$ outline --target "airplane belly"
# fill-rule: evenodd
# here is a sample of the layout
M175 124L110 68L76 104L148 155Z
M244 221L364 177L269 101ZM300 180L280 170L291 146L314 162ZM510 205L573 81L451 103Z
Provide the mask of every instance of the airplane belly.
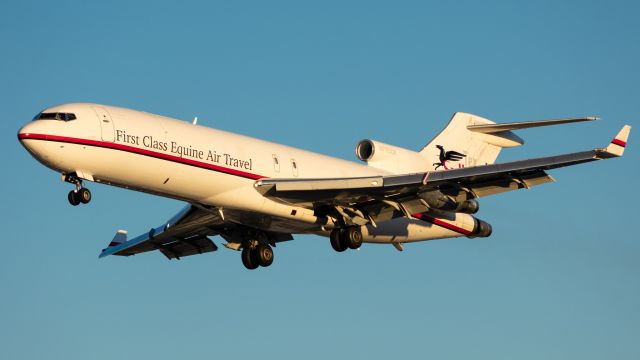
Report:
M56 171L68 173L80 170L84 173L91 174L93 179L97 182L201 204L225 208L259 212L269 215L309 224L315 224L318 229L322 225L332 226L314 215L313 210L294 205L286 205L266 198L254 189L254 180L176 161L172 161L116 149L70 144L64 144L69 156L56 156L57 159L64 159L63 163L57 164Z

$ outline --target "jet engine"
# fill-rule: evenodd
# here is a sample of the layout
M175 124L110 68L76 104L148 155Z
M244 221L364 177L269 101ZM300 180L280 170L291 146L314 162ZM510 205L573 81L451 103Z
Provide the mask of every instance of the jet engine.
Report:
M366 139L361 141L356 145L355 152L359 160L366 162L369 166L395 173L405 173L426 171L427 167L427 160L420 153L407 149L387 144L373 140Z

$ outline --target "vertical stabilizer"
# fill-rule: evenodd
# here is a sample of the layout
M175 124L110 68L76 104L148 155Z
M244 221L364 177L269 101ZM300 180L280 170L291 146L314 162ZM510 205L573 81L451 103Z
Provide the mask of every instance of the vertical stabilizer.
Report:
M468 130L469 126L496 124L492 121L469 113L456 112L453 116L446 128L421 150L420 154L429 159L428 169L440 170L489 164L494 163L503 147L513 147L521 145L525 142L511 131L502 131L488 134Z

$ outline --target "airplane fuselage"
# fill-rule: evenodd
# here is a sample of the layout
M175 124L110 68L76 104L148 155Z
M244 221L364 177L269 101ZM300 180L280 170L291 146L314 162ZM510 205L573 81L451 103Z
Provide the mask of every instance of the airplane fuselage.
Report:
M22 143L35 158L60 174L76 174L79 178L163 196L219 209L235 209L285 220L288 228L282 228L282 222L273 222L271 231L309 232L327 236L334 225L330 218L315 215L313 208L274 200L264 196L254 189L255 180L266 178L339 178L389 174L383 170L352 162L262 140L197 125L153 114L116 107L93 104L67 104L47 109L42 113L73 113L75 120L38 119L24 126L18 135ZM466 214L458 214L438 226L415 218L396 218L375 226L367 225L362 227L364 241L383 243L416 241L466 235L465 230L473 227L473 219Z

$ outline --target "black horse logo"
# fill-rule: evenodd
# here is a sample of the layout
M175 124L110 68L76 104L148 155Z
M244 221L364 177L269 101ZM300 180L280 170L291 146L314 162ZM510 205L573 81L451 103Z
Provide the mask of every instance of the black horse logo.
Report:
M440 166L444 167L445 170L448 170L446 163L448 161L458 161L467 156L457 151L446 151L445 153L444 147L440 145L436 145L436 147L440 150L439 159L440 163L435 163L432 165L436 165L435 169L433 170L437 170Z

